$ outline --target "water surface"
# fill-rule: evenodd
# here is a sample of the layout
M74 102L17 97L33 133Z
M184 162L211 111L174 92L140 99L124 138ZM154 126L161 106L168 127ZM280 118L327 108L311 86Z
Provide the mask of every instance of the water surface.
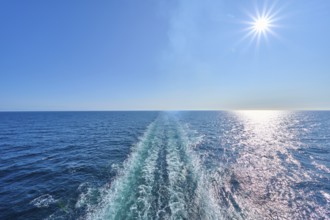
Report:
M304 112L264 111L249 111L223 112L22 112L0 113L0 219L330 219L330 112L322 111Z

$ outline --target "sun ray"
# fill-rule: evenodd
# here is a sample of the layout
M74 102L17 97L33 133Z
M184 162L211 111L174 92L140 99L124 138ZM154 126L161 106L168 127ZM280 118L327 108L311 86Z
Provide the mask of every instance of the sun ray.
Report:
M279 38L278 32L277 34L275 30L279 27L278 22L280 20L284 17L280 15L282 9L277 6L275 2L269 3L264 2L261 6L256 4L254 6L254 14L250 11L245 11L250 19L249 21L243 21L242 23L246 24L246 28L242 29L245 33L243 37L240 42L244 41L248 38L252 38L251 39L248 44L250 45L252 40L253 43L254 41L257 48L262 45L263 40L267 45L272 36Z

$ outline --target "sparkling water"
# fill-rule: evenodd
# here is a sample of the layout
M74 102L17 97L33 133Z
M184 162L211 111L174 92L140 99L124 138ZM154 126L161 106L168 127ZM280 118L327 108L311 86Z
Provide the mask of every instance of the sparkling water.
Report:
M0 113L0 219L253 219L330 219L330 112L322 111L291 112L287 111L226 111L212 112L205 111L185 112L20 112Z

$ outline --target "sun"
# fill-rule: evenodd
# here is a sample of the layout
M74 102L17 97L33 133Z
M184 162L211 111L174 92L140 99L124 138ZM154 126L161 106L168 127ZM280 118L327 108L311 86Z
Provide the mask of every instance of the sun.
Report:
M247 12L247 20L241 22L247 25L245 27L243 30L245 33L241 40L250 39L248 46L255 43L257 47L261 46L261 43L265 43L268 44L268 40L272 37L281 38L277 33L279 26L279 21L284 17L281 14L281 7L277 7L275 2L270 5L266 4L262 6L255 5L255 12Z
M272 33L274 32L272 31L273 25L273 21L271 18L271 17L265 15L263 16L259 16L253 17L251 21L248 23L250 24L249 31L253 36L258 38L260 41L260 37L262 36L267 38L267 34Z
M270 26L271 26L270 21L267 17L263 17L256 19L253 23L253 27L254 31L258 33L263 32L267 32L265 31L269 30Z
M244 38L251 37L251 42L256 41L257 46L259 46L261 42L262 39L265 39L267 41L269 35L276 35L273 30L274 26L274 18L268 14L264 13L263 14L257 13L257 15L255 16L251 16L251 20L249 22L245 22L248 24L247 29L246 27L247 33Z

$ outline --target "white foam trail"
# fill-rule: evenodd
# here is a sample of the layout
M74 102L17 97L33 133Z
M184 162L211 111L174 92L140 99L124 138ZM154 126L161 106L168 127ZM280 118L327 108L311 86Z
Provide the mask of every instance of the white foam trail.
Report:
M150 214L150 210L152 207L153 197L152 191L155 180L154 178L154 174L156 167L157 160L158 156L160 141L158 137L154 137L151 142L151 147L148 151L149 156L146 159L143 163L145 163L145 164L142 169L142 177L144 184L139 185L138 188L138 195L137 202L131 207L131 211L136 213L139 218L142 219L147 219L149 212Z
M171 191L175 192L171 198L170 204L173 215L172 214L173 219L181 218L196 219L217 219L222 218L221 209L218 205L218 203L215 199L210 182L205 172L201 167L199 159L192 149L192 148L196 146L196 141L201 141L201 139L195 136L190 139L186 129L177 122L175 124L175 130L170 130L168 153L169 175L172 177L170 183Z
M104 195L102 201L97 208L89 212L86 217L88 219L196 219L219 219L221 216L220 208L215 200L213 191L206 174L200 165L199 159L194 153L192 149L196 144L196 140L200 141L201 139L195 136L189 139L188 130L183 127L176 119L171 116L164 114L150 125L144 135L134 149L124 165L123 171L113 182L110 189L104 189Z
M187 218L188 216L187 210L185 206L185 195L182 187L186 181L187 171L187 167L185 167L181 158L180 157L180 147L173 136L175 136L171 130L169 138L166 159L168 166L168 172L170 187L169 185L170 195L170 199L169 204L172 214L172 218Z
M134 148L130 156L125 163L123 170L115 180L113 181L109 190L105 190L103 200L97 209L88 213L86 217L88 219L123 219L123 215L134 217L132 216L138 212L139 217L144 217L143 211L144 213L150 207L150 203L143 198L147 198L146 194L150 194L150 188L153 181L151 173L153 172L156 154L157 152L157 139L152 139L158 132L157 128L158 120L157 120L150 125L138 144ZM138 185L138 181L141 177L145 179L145 185ZM140 195L136 201L136 194ZM141 204L144 206L140 209ZM145 163L146 159L148 163ZM137 191L131 191L133 190L139 190ZM147 156L151 153L149 157Z

